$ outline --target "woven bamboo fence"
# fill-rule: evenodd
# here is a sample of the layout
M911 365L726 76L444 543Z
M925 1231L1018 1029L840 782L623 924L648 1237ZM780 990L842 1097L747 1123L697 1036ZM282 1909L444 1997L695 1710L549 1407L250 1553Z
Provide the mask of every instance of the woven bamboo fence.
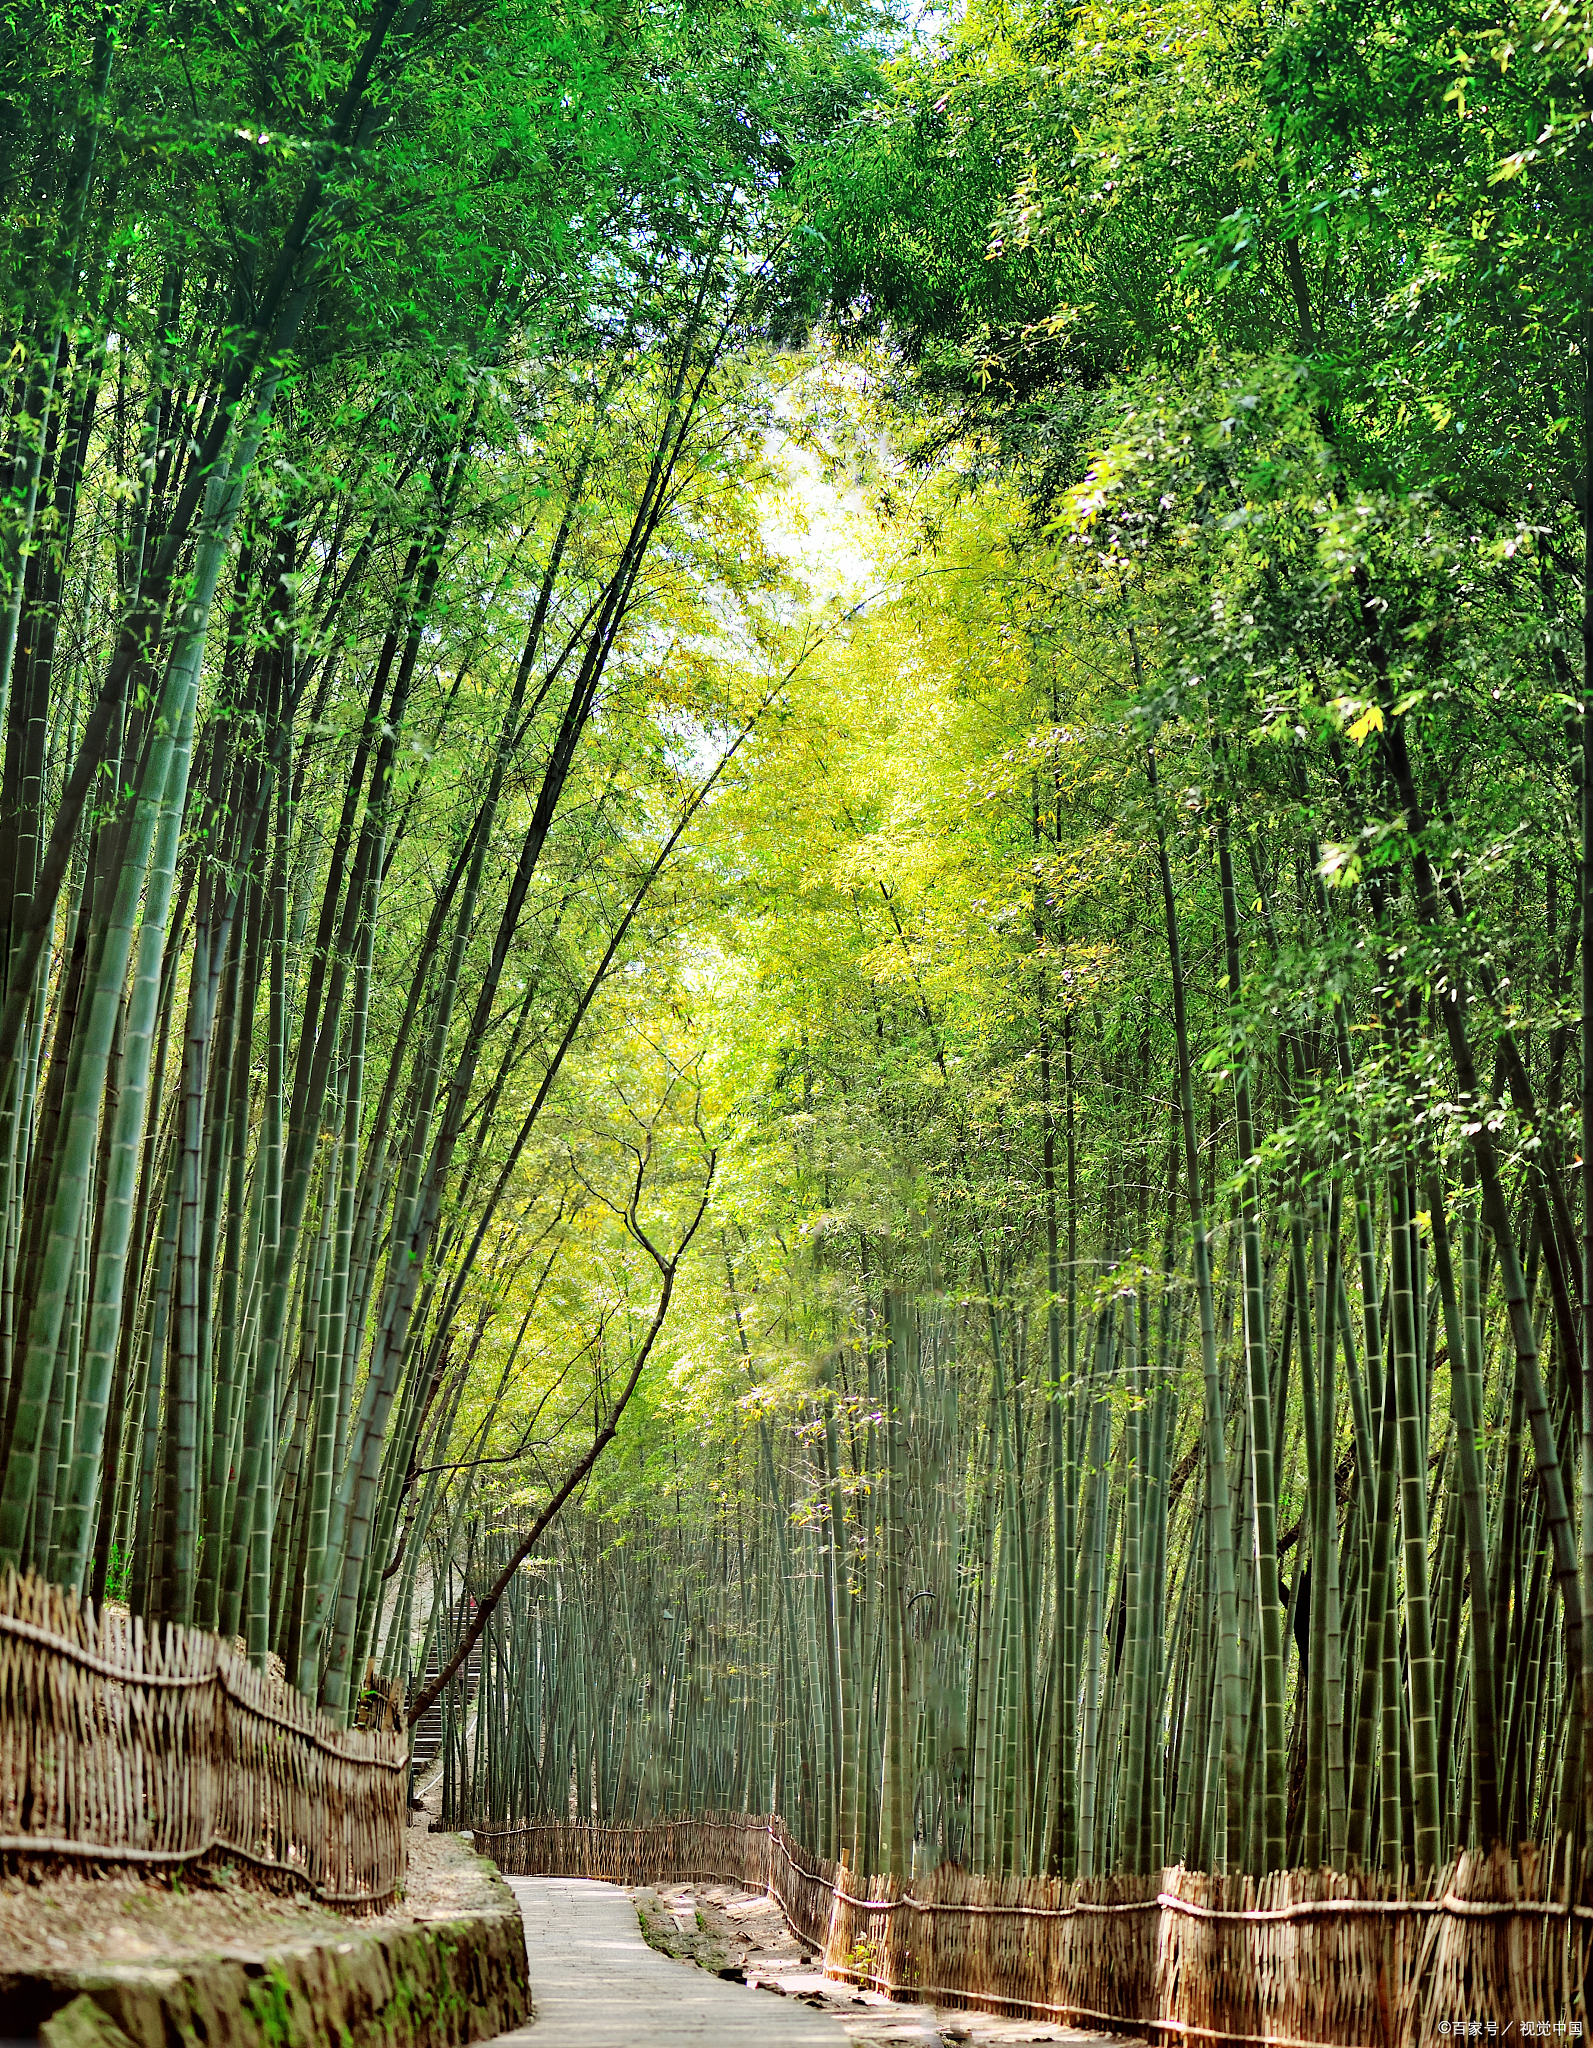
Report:
M897 1996L1143 2035L1157 2042L1295 2048L1431 2048L1457 2040L1590 2039L1587 1979L1593 1955L1593 1913L1535 1851L1460 1857L1434 1885L1408 1892L1374 1875L1289 1871L1265 1879L1217 1878L1176 1868L1153 1877L1072 1881L983 1878L948 1866L908 1886L880 1877L858 1888L845 1869L801 1850L778 1818L712 1815L625 1827L538 1820L515 1828L473 1829L477 1846L510 1873L595 1877L628 1884L715 1880L766 1891L777 1900L796 1933L821 1953L827 1975Z
M282 1681L255 1670L217 1636L182 1628L146 1629L136 1617L99 1616L40 1581L0 1580L0 1866L35 1873L68 1866L134 1866L162 1872L224 1861L269 1888L305 1890L344 1909L378 1906L393 1898L406 1870L406 1742L401 1734L338 1730Z

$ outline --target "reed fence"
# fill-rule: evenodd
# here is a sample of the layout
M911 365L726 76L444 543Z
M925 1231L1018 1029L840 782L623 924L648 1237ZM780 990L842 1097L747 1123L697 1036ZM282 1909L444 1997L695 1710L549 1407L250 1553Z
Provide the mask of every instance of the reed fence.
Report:
M510 1873L585 1876L629 1884L716 1880L768 1892L797 1933L821 1954L826 1975L895 1996L1142 2035L1156 2042L1287 2048L1434 2048L1457 2040L1586 2039L1593 1912L1537 1852L1459 1857L1433 1885L1405 1889L1373 1874L1291 1871L1263 1879L1213 1877L1175 1867L1153 1877L1088 1880L990 1879L947 1866L909 1885L879 1877L859 1888L843 1866L806 1854L778 1818L714 1815L625 1827L538 1820L512 1828L473 1828L477 1847Z
M341 1908L375 1908L394 1897L406 1869L406 1742L398 1733L337 1729L283 1682L253 1668L217 1636L180 1627L150 1628L122 1613L99 1615L37 1580L7 1576L0 1584L0 1865L34 1873L64 1866L126 1865L163 1872L224 1861L271 1889L304 1889Z

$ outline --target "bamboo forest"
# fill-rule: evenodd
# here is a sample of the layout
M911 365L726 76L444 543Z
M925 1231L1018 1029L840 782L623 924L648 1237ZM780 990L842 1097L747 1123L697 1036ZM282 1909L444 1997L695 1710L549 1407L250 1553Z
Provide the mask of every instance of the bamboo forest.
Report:
M1106 1880L1183 1866L1219 1879L1319 1869L1417 1885L1465 1853L1534 1847L1568 1886L1593 1849L1593 16L1582 0L963 0L943 11L856 0L7 0L0 46L0 1572L228 1640L342 1727L435 1725L441 1813L478 1828L765 1815L858 1879Z

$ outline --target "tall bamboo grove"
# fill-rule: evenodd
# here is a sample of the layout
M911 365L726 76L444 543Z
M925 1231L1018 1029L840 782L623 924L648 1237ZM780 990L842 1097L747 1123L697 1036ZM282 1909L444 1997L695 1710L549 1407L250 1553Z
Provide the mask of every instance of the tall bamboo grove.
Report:
M678 768L656 719L699 715L732 744L758 706L760 545L730 503L761 430L764 388L747 367L780 315L780 168L808 112L778 63L737 97L741 25L697 10L593 43L554 8L375 5L307 23L290 6L180 27L143 1L79 13L26 8L6 18L0 481L0 1560L153 1616L233 1632L341 1715L381 1651L408 1547L420 1551L481 1330L561 1208L530 1172L540 1118L709 779ZM662 650L701 631L709 617L745 654L693 684ZM782 46L796 69L827 57L797 26Z

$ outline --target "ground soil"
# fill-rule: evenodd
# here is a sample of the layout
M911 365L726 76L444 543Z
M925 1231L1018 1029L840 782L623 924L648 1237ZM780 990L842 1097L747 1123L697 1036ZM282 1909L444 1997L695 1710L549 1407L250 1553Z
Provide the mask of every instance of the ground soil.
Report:
M344 1916L302 1895L266 1894L226 1867L169 1881L113 1871L92 1877L69 1872L41 1880L0 1876L0 1956L9 1970L70 1970L110 1963L178 1963L223 1953L241 1957L312 1941L334 1942L357 1930L451 1918L495 1903L466 1839L428 1832L429 1813L420 1813L408 1834L409 1868L404 1895L380 1915ZM794 1936L773 1900L726 1886L700 1884L631 1892L650 1945L682 1962L814 2006L840 2021L855 2048L942 2048L942 2043L1000 2048L1019 2043L1100 2043L1108 2038L1051 2024L892 2002L824 1977L813 1949Z
M775 1902L768 1897L710 1883L632 1890L645 1936L651 1945L685 1963L722 1975L738 1976L747 1984L808 2003L838 2019L858 2048L941 2048L941 2044L978 2044L978 2048L1003 2048L1016 2043L1103 2043L1113 2038L1045 2022L999 2018L987 2014L897 2003L825 1977L813 1948L793 1934Z
M234 1868L219 1868L166 1881L113 1870L93 1877L70 1872L44 1879L0 1876L0 1956L8 1970L87 1968L106 1963L174 1963L220 1953L260 1953L304 1941L345 1939L350 1931L450 1918L494 1902L469 1846L454 1835L430 1835L423 1824L408 1829L409 1869L403 1896L380 1915L345 1916L302 1895L271 1895L246 1882Z

